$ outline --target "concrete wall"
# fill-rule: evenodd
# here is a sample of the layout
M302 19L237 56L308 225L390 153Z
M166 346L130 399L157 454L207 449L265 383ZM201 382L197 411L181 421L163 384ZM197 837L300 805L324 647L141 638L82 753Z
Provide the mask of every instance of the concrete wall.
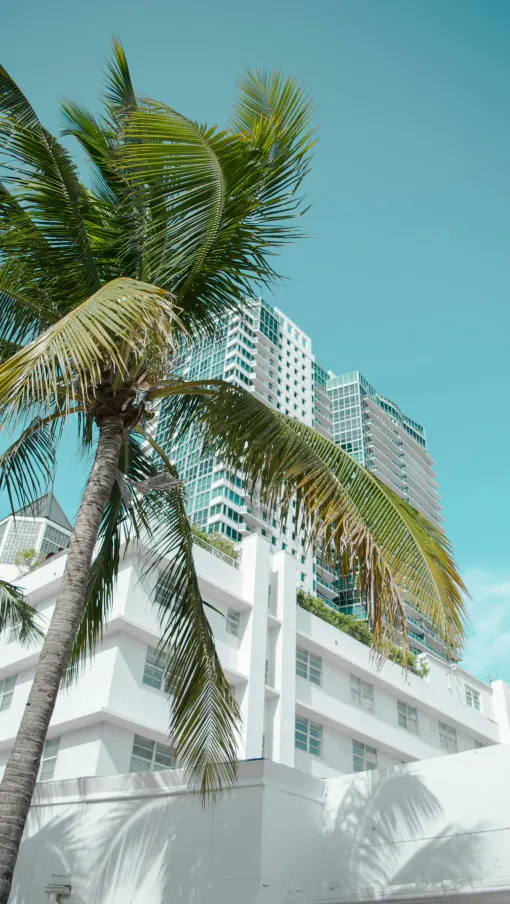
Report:
M428 902L510 901L510 747L500 745L375 772L322 780L278 764L260 760L241 763L237 788L203 810L199 798L186 792L179 771L44 783L36 791L15 877L11 904L39 904L52 874L70 878L73 890L68 904L254 904L340 904L383 901Z

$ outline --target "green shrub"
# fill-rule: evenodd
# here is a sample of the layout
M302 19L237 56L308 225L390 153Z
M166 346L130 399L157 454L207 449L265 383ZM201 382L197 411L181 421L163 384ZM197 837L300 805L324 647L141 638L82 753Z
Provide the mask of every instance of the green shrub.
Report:
M352 637L368 647L373 647L373 635L367 621L359 620L352 616L337 611L309 592L299 589L297 593L297 601L298 605ZM423 679L429 672L428 665L424 662L418 662L416 655L408 650L407 657L407 664L409 669ZM388 655L388 659L404 667L402 649L394 645Z
M202 541L214 547L223 553L234 559L237 559L238 553L235 544L229 539L215 533L207 533L196 526L192 525L191 530L192 534L199 544Z

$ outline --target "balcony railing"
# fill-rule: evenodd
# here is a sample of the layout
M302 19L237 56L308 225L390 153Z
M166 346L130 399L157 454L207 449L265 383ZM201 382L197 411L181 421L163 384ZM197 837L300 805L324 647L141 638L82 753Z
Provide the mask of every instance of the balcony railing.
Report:
M235 557L229 555L220 550L212 544L195 535L193 537L193 543L205 549L213 555L224 561L228 564L236 568L240 568L241 556L241 549L238 549Z

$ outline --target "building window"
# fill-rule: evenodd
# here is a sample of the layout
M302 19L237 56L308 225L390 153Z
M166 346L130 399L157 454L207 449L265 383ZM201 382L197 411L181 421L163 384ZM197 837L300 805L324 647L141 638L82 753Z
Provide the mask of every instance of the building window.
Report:
M165 676L164 651L159 651L153 647L148 647L142 680L144 684L159 690L163 689L168 693L174 692L175 688Z
M62 549L66 549L69 544L69 535L49 525L46 528L40 551L41 555L46 556L51 553L56 553Z
M457 752L457 737L455 729L445 723L438 722L440 747L448 751L453 752Z
M367 711L374 712L374 701L373 686L369 683L351 674L350 676L351 696L351 703Z
M12 564L18 551L27 549L36 548L41 528L41 522L31 521L32 520L22 521L15 523L11 523L2 551L1 561L4 563Z
M479 711L481 707L480 693L466 684L465 686L466 701L467 705Z
M377 751L375 748L353 739L353 772L360 772L377 769Z
M481 742L477 740L474 740L474 749L482 749L485 745Z
M12 643L18 641L19 637L20 630L22 625L21 620L11 625L8 632L7 637L7 643Z
M398 719L399 726L413 733L418 734L418 724L417 709L398 699L397 703Z
M11 704L15 686L16 684L17 676L16 674L6 678L0 682L0 711L8 709Z
M295 724L295 748L302 750L307 751L311 754L320 757L322 750L322 742L323 730L321 725L310 721L307 719L296 715Z
M303 648L297 646L296 657L296 674L320 686L322 682L322 658L315 655Z
M240 612L229 607L227 611L226 622L226 632L237 637L239 632L240 618Z
M169 746L158 743L139 735L135 735L134 740L129 771L132 772L140 772L159 771L175 767L175 757L173 749Z
M38 780L41 781L47 781L53 779L55 768L61 738L57 737L46 741L44 748L40 766Z

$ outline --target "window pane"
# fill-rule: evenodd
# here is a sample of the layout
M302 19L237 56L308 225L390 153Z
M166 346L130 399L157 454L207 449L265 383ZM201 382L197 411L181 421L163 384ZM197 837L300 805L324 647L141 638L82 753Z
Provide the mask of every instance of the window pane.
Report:
M131 760L129 770L131 772L144 772L151 771L151 761L149 760L138 757L133 754Z
M361 695L360 691L355 689L356 688L351 688L351 702L352 704L357 706L361 706Z
M175 758L171 747L157 743L156 745L155 764L157 764L163 768L172 768L175 764Z
M60 742L60 736L46 741L43 754L44 757L50 756L54 756L58 753Z
M367 711L373 711L374 706L373 697L369 695L363 693L361 696L361 707Z
M239 628L240 620L240 613L237 611L229 608L227 612L226 625L226 629L227 633L237 636Z
M296 717L295 722L295 744L296 748L306 751L307 749L308 725L308 721Z
M135 736L133 747L133 754L151 760L154 750L154 742L140 736L136 735Z
M162 675L160 670L151 669L150 667L146 666L144 670L143 683L147 685L155 688L159 690L161 687Z
M322 726L316 723L310 723L310 730L309 749L310 753L317 756L321 756L322 732Z
M296 674L301 677L307 679L308 675L308 651L298 647L296 651Z
M320 669L313 668L310 664L310 681L315 684L320 686L322 682L322 674Z
M310 661L310 667L312 667L320 672L322 668L322 658L314 655L315 654L310 653L309 659Z
M56 757L47 761L43 761L39 777L39 781L51 780L54 774L56 759Z

